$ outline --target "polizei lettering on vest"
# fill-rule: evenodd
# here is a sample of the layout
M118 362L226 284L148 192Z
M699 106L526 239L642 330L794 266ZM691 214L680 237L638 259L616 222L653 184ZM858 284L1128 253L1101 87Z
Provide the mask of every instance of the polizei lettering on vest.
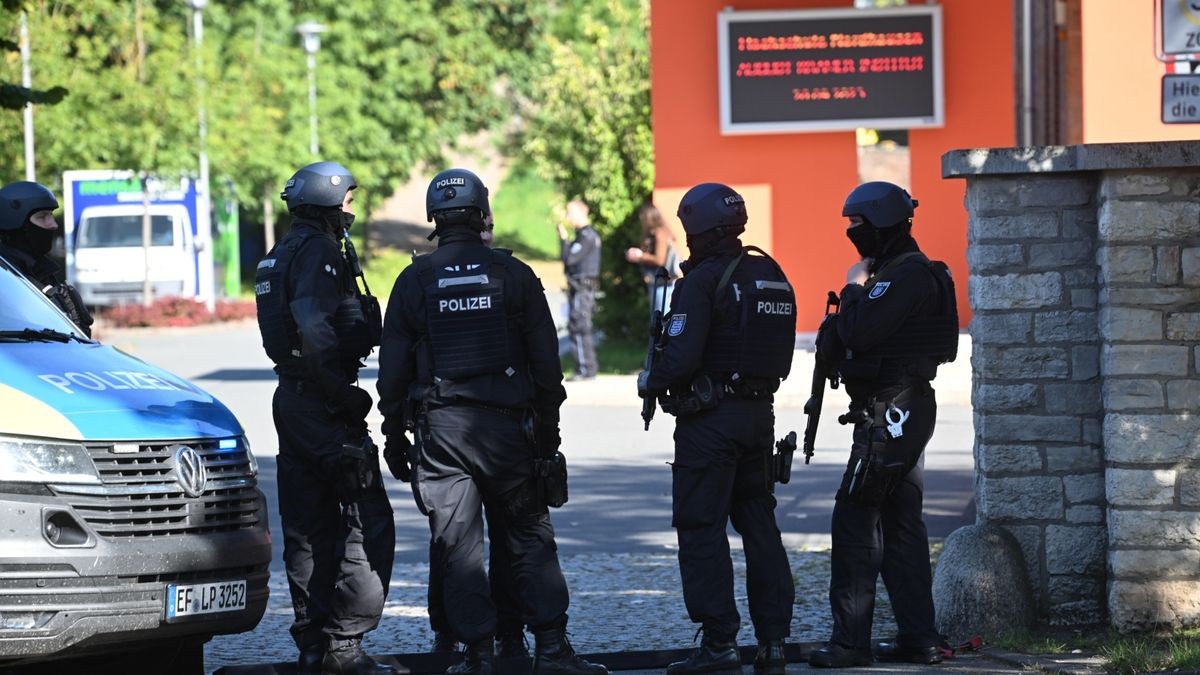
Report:
M758 301L756 311L760 314L793 315L793 304L788 302L780 302Z
M439 312L456 312L489 309L492 307L492 296L475 296L477 297L443 299L439 301Z

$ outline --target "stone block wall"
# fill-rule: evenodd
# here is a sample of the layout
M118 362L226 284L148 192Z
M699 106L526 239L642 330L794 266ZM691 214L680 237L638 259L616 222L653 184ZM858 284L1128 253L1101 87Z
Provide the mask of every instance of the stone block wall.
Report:
M1057 625L1109 622L1120 630L1200 624L1200 313L1200 142L1096 145L1049 148L954 151L943 158L944 176L967 179L969 298L974 313L971 321L977 510L979 522L1004 526L1019 540L1042 618Z

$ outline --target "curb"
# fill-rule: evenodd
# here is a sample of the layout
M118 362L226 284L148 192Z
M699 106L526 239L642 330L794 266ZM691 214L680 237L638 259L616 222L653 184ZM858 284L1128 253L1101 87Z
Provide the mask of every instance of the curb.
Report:
M1042 656L1002 650L997 648L983 647L977 651L990 659L1023 669L1066 675L1097 675L1107 672L1101 667L1101 663L1097 663L1098 668L1091 668L1081 663L1064 663L1054 659ZM1081 655L1068 655L1082 660L1097 658Z

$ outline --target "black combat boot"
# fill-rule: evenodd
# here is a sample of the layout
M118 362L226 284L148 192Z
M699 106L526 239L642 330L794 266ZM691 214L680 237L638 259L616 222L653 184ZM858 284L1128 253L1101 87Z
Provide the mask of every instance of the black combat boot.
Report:
M783 638L778 640L759 641L754 662L754 672L759 675L783 675L786 671L786 657Z
M906 662L918 664L929 665L940 663L942 659L940 648L936 645L920 647L897 641L891 642L882 642L877 645L874 651L875 658L880 661L891 662Z
M533 631L535 640L535 650L533 671L534 675L601 675L609 672L605 666L588 662L577 655L566 637L565 625L561 627Z
M399 675L403 672L391 666L379 663L364 652L361 646L361 639L331 639L327 651L323 660L321 672L325 675Z
M449 675L491 675L494 657L493 650L493 639L489 636L474 643L466 645L463 651L463 661L451 667L445 672Z
M694 673L703 673L718 672L741 673L741 659L737 644L734 639L705 632L700 644L685 661L671 663L667 668L667 675L688 675Z
M830 641L820 648L812 652L809 657L809 666L823 668L845 668L871 665L873 659L870 649L858 649L847 647L835 642Z
M457 652L459 648L457 640L447 631L435 631L433 642L430 652L435 653L442 653Z
M324 644L312 645L301 649L297 661L297 672L303 675L320 675L322 671L322 665L326 650Z
M525 636L523 631L519 630L515 632L506 632L498 633L496 637L496 653L498 657L505 658L521 658L530 656Z

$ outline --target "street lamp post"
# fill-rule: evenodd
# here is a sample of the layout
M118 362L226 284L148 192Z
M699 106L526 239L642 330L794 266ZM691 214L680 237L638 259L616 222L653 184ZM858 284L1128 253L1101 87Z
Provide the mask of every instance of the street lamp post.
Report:
M211 203L209 165L206 148L207 127L206 122L206 88L203 70L203 22L202 13L209 0L186 0L193 11L193 22L198 112L198 140L199 178L197 186L197 239L211 244ZM215 291L209 277L209 287L205 295L207 304L211 310L215 305ZM204 274L200 281L204 284Z
M320 34L326 31L326 26L309 20L295 28L301 37L303 47L307 55L307 63L309 90L310 122L310 152L315 160L319 156L316 74L316 55L320 48Z
M25 164L26 181L36 181L34 146L33 109L33 103L27 101L23 107ZM30 90L32 86L30 71L30 48L26 13L22 11L19 18L19 47L22 65L22 85L26 90Z

